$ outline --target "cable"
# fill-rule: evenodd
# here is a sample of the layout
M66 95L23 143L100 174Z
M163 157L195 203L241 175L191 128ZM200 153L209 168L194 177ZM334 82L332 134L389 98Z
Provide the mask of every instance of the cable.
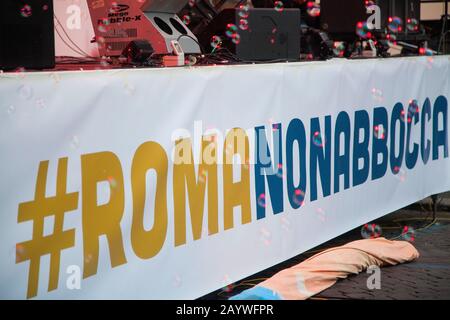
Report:
M65 41L65 40L61 35L56 27L55 26L55 30L58 35L64 44L70 49L74 52L80 55L84 55L82 54L75 49L69 44Z
M81 55L83 55L87 57L92 58L92 57L78 46L71 38L68 34L59 20L55 14L54 17L57 22L57 23L61 28L63 32L66 36L69 41L79 50L79 52L75 51L72 47L67 44L59 33L56 26L55 25L55 29L60 37L67 46L74 51Z

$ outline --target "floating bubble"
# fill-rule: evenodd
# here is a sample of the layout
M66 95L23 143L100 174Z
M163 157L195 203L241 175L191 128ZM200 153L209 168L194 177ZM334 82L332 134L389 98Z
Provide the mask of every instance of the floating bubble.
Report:
M58 73L51 73L49 76L53 79L54 83L55 84L59 84L60 81L60 77Z
M11 115L14 114L16 110L14 105L10 105L9 107L8 105L7 112L10 116Z
M409 101L409 102L407 114L406 121L409 123L413 122L411 121L416 117L414 116L420 112L420 111L418 103L416 99L413 99Z
M25 18L27 18L31 16L32 14L32 9L30 5L27 4L23 6L20 10L21 16Z
M425 56L432 56L434 55L433 50L432 50L428 48L422 47L420 48L419 49L419 54Z
M117 182L115 178L111 176L110 176L107 178L111 188L116 188L117 186Z
M380 237L382 234L382 230L380 226L372 223L373 224L365 224L361 229L361 234L364 239L372 239Z
M215 49L221 48L220 47L222 43L222 40L220 36L214 35L211 39L211 43L210 41L211 47L212 47Z
M382 102L383 100L383 94L382 90L376 88L372 88L371 91L371 92L373 99L379 102Z
M191 17L188 15L184 15L182 18L182 20L185 25L189 25L191 21Z
M281 1L275 1L274 3L274 7L275 11L280 12L282 12L284 9L284 3Z
M397 179L401 182L402 182L406 181L407 175L406 170L398 166L395 166L393 170L396 179Z
M105 33L103 32L107 32L107 27L110 23L110 22L108 18L103 18L99 20L98 25L98 29L99 31Z
M44 109L46 106L45 100L41 98L37 99L36 98L35 104L36 102L36 106L40 109Z
M373 133L375 138L378 139L385 139L386 135L385 133L385 129L383 125L381 124L374 126L374 128Z
M315 131L312 137L312 141L315 146L319 147L323 147L325 144L325 138L323 137L319 131Z
M292 200L295 204L299 206L303 206L304 202L305 194L301 189L296 189L293 194L292 196Z
M271 233L266 228L262 228L260 231L260 239L263 243L264 245L269 246L271 243Z
M33 95L33 91L31 87L27 85L21 85L18 89L18 93L21 98L27 100L31 99Z
M100 48L104 48L106 43L106 41L104 37L100 36L98 36L97 38L96 36L96 41L98 45Z
M263 193L259 195L257 202L258 202L258 206L265 208L266 208L266 198L265 193Z
M276 174L278 178L283 178L283 166L280 162L277 166L277 170Z
M238 27L234 24L230 24L232 23L228 24L227 24L225 33L227 37L232 38L238 33Z
M26 69L23 67L19 67L15 69L14 68L13 72L19 75L20 78L24 79L26 75ZM3 73L3 69L1 72Z
M16 244L15 250L16 256L16 261L19 260L21 260L22 256L23 258L25 254L25 247L21 244Z
M386 36L386 40L388 41L388 45L389 47L394 46L398 45L397 44L397 36L394 34L389 34L389 32Z
M173 277L172 282L173 286L176 287L181 287L182 285L182 277L179 275L177 274Z
M238 14L240 18L247 19L249 16L250 10L250 6L247 4L244 4L240 5L238 10Z
M71 146L73 149L77 149L79 147L80 143L79 139L76 135L72 137L71 142Z
M276 36L272 35L271 37L270 35L269 41L273 46L276 42Z
M100 65L101 67L106 68L110 66L110 64L108 60L108 57L104 56L102 56L100 60Z
M240 36L237 32L232 38L232 42L235 44L239 44L241 40L241 37Z
M234 282L231 279L228 275L225 275L223 278L222 282L224 283L224 287L222 288L222 292L224 292L229 293L233 291L234 287L233 283L230 282Z
M410 31L414 32L419 30L419 23L417 19L412 18L408 18L406 22L406 27L408 31Z
M43 11L47 11L49 7L47 6L49 5L43 5L42 9Z
M372 37L372 33L371 33L367 22L358 22L356 26L356 33L359 37L364 39L368 39Z
M320 208L318 208L317 210L316 208L316 213L318 218L323 222L327 221L326 220L326 214L324 209Z
M281 219L281 225L282 229L286 231L287 232L291 231L290 230L291 223L290 223L289 219L288 219L284 217L282 218Z
M206 183L208 174L208 171L204 169L203 168L199 174L199 178L198 179L200 183Z
M84 256L84 262L88 264L92 262L93 255L92 254L88 254Z
M336 57L343 57L345 52L345 46L344 42L334 42L333 45L333 52Z
M402 18L395 16L393 17L389 17L388 20L388 28L391 32L396 33L401 32L403 28L402 26L403 24Z
M416 237L415 235L416 233L413 227L409 226L404 226L402 230L402 232L401 236L403 240L410 242L414 242Z
M307 11L308 15L312 17L316 17L320 16L320 5L313 1L308 1L307 6Z
M135 86L129 83L125 83L124 85L125 91L128 95L132 95L134 94L136 90Z
M240 29L246 31L244 30L248 30L249 26L248 24L248 20L244 19L240 19L239 26Z

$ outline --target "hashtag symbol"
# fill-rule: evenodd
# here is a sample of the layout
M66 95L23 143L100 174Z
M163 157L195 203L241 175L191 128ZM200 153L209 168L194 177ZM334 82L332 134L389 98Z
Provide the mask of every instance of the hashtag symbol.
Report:
M50 254L50 265L48 291L55 290L58 286L61 251L74 246L75 238L75 229L63 231L64 214L69 211L76 210L78 206L78 192L72 193L66 193L67 177L67 158L62 158L58 160L57 178L56 195L52 197L46 197L46 188L47 176L49 161L42 161L39 166L35 192L35 200L19 204L18 219L18 223L29 221L33 221L33 232L31 240L17 244L21 249L20 254L16 252L16 263L19 263L30 260L29 268L27 296L28 299L37 295L39 278L40 260L41 256ZM53 234L43 236L45 217L54 216L54 223Z

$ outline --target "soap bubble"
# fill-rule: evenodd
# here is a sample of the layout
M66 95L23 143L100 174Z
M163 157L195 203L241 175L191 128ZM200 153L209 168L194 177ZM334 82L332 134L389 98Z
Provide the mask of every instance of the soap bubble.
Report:
M227 24L225 33L227 37L232 38L238 33L238 27L234 24L228 23L230 24Z
M284 3L281 1L275 1L274 3L274 7L275 11L280 12L282 12L284 9Z
M403 23L402 19L396 16L392 17L389 17L388 20L388 28L391 32L396 33L401 32L403 28L403 26L402 28Z
M401 234L402 239L409 242L413 242L415 241L416 233L413 227L409 226L404 226L402 230L402 236Z
M237 32L232 38L232 42L237 45L238 44L240 43L241 38L239 34Z
M248 30L249 26L248 25L248 20L244 19L240 19L239 26L240 29L246 31L244 30Z
M379 125L375 125L374 128L373 133L375 138L378 139L384 139L386 138L386 134L384 126L381 124Z
M250 10L250 6L247 4L244 4L240 5L238 10L238 14L240 18L247 19L249 16Z
M380 237L382 234L382 230L380 226L372 223L373 224L366 224L362 226L361 230L361 234L364 239L372 239Z
M293 194L292 196L292 200L295 204L299 206L303 206L304 202L305 194L301 189L296 189Z
M258 201L258 206L265 208L266 208L266 198L265 193L263 193L259 195L258 199L257 203Z
M20 10L21 16L25 18L27 18L31 16L32 14L32 9L30 5L27 4L23 6Z
M406 22L406 27L408 31L410 31L414 32L419 30L419 24L418 20L417 20L413 18L408 18Z
M182 17L182 21L185 25L189 25L191 21L191 17L189 15L185 15Z
M272 236L270 231L265 228L261 228L260 233L260 239L262 243L266 246L269 246L271 243Z
M325 144L325 139L321 134L319 131L315 131L317 132L314 132L312 139L313 144L318 147L323 147Z
M216 49L220 48L222 41L221 37L220 37L216 35L215 35L211 38L211 42L210 43L212 48Z
M308 15L312 17L316 17L320 16L320 5L313 1L308 1L307 6L307 11Z
M344 42L334 42L333 45L333 52L336 57L343 57L345 52L345 46Z
M18 89L18 93L21 98L27 100L31 99L33 95L33 90L30 86L26 85L20 85Z
M356 26L356 34L360 37L364 39L369 39L372 37L372 33L371 33L367 22L358 22Z

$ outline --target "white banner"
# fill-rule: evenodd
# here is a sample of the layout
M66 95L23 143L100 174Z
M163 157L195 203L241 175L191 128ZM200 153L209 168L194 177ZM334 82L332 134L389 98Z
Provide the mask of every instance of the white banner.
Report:
M165 69L105 70L77 72L0 74L0 175L0 298L78 299L121 298L151 299L196 298L290 258L351 229L430 195L450 190L450 161L448 157L450 77L450 60L448 56L356 61L336 60L325 62Z

